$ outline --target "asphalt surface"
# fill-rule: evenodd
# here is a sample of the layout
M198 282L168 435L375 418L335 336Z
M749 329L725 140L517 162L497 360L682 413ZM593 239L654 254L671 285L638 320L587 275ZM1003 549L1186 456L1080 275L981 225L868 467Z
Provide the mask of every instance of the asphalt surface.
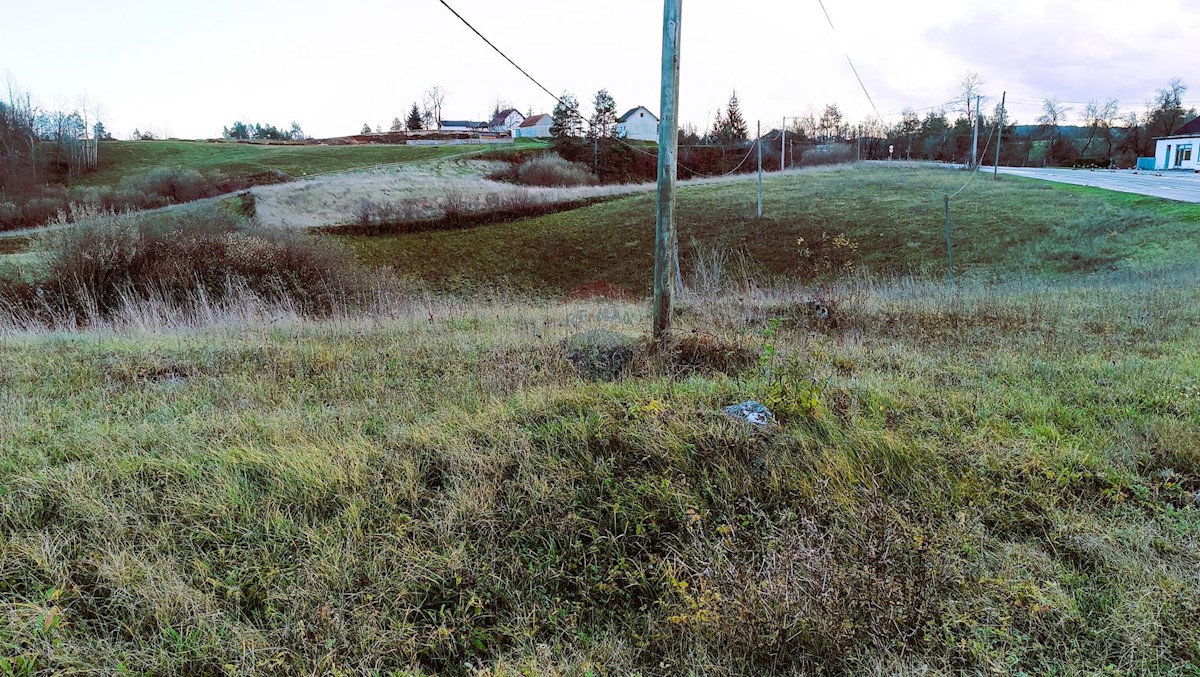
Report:
M1000 167L999 172L1004 174L1068 184L1094 187L1121 192L1132 193L1191 203L1200 203L1200 173L1189 171L1082 170L1043 168L1020 168Z

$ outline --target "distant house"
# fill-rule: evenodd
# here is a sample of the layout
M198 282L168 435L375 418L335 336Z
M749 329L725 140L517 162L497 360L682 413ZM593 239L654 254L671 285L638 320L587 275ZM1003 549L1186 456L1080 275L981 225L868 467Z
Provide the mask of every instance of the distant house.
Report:
M498 112L488 124L488 129L493 132L500 133L511 132L519 127L526 117L514 109L510 108Z
M450 132L471 132L476 131L481 128L486 128L486 123L462 120L442 120L439 126L439 131Z
M1200 171L1200 117L1177 130L1169 136L1157 139L1155 162L1155 168L1165 170L1183 170Z
M552 116L545 114L539 114L527 118L521 122L517 129L513 131L514 138L550 138L552 135L550 131L553 121Z
M618 138L624 138L632 140L657 141L659 136L658 118L647 108L640 106L627 112L617 120L616 134Z

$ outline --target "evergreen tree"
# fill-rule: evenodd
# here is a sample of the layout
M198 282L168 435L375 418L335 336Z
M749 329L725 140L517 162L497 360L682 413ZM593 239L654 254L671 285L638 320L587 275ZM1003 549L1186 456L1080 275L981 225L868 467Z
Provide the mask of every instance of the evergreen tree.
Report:
M725 140L731 142L740 142L748 139L748 126L740 110L740 105L735 89L729 101L724 122Z
M601 89L595 96L593 103L594 111L593 115L589 121L588 137L594 139L611 137L615 132L617 119L615 101L606 89Z
M230 127L226 129L225 138L240 139L242 140L251 138L251 130L246 123L239 121L235 121L235 123Z
M555 138L564 137L576 137L581 135L584 120L578 110L578 102L573 95L565 91L559 102L555 107L552 114L552 123L550 131Z
M414 102L407 117L406 122L407 129L410 131L414 131L423 130L425 126L422 114L417 104Z
M718 109L711 129L706 136L706 143L713 144L719 144L725 142L723 137L725 126L725 122L722 109Z
M362 135L368 135L372 133L369 124L365 123L364 124L360 133Z
M301 128L295 120L291 125L291 129L289 133L289 137L294 140L304 140L306 136Z

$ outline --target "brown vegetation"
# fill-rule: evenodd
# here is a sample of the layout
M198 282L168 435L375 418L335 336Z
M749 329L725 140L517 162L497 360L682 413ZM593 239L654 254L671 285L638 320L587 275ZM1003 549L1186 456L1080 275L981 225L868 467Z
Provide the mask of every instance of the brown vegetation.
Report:
M0 310L13 316L58 325L85 325L105 317L137 300L154 299L172 307L184 308L198 303L216 301L235 294L248 293L265 300L288 305L305 315L326 315L356 295L361 286L350 259L327 243L318 244L305 236L289 232L248 228L233 216L216 209L172 216L166 224L149 218L101 214L76 227L61 229L45 237L46 259L43 273L34 282L0 281Z

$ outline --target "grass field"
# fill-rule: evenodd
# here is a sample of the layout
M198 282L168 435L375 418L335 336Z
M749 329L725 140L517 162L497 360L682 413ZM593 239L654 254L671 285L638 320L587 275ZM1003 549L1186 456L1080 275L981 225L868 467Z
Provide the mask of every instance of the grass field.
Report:
M158 167L171 167L220 172L227 178L243 177L277 170L296 177L395 163L413 162L483 152L494 147L466 146L398 146L376 145L346 146L311 146L267 145L178 141L115 141L101 144L99 169L82 180L81 185L116 185L123 177L143 173Z
M755 220L756 187L752 181L681 188L678 194L678 222L684 271L692 265L693 241L706 248L745 252L768 276L842 272L847 262L883 274L945 274L945 249L942 195L960 187L965 175L947 170L925 170L921 179L906 170L856 168L833 172L767 178L765 185L765 219ZM956 270L965 276L984 279L1167 268L1200 256L1200 206L1091 189L1077 189L1018 179L981 177L951 206ZM642 295L649 290L653 245L655 195L645 194L536 219L462 232L350 239L362 259L373 266L388 266L448 289L496 283L562 292L603 280ZM850 244L834 242L843 233Z
M387 311L326 322L251 319L200 329L5 336L0 344L0 666L10 673L67 672L185 674L854 674L1193 674L1200 666L1200 356L1198 287L1172 279L1148 279L1115 286L968 288L952 294L936 286L838 286L835 327L805 314L801 292L765 292L696 300L680 323L762 355L752 366L693 370L642 360L617 383L592 383L575 376L558 343L573 332L601 327L637 336L649 321L642 305L394 301ZM752 398L768 402L782 416L779 430L759 433L720 415L721 406Z
M859 674L1196 675L1200 668L1200 291L1194 258L1200 211L1162 201L1016 180L979 181L955 207L960 285L942 284L940 199L919 197L920 180L905 172L874 169L771 178L764 222L746 218L755 201L750 182L688 187L679 194L686 278L670 349L652 355L646 342L649 304L552 298L601 279L642 294L648 278L653 199L636 196L539 219L454 233L350 239L362 258L419 279L412 287L376 273L368 298L305 318L296 304L247 295L193 297L185 311L162 296L133 300L94 326L0 324L0 674L666 675ZM581 332L616 332L629 361L611 380L592 380L570 352ZM288 258L249 230L208 239L240 266ZM722 407L753 398L778 414L777 426L757 430L723 415ZM125 255L79 232L91 259ZM959 174L930 172L935 189L962 180Z

